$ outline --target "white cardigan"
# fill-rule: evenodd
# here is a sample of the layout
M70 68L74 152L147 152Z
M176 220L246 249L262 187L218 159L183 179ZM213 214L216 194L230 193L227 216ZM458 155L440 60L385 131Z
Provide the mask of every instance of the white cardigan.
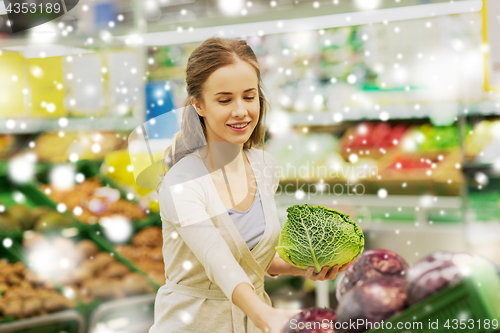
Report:
M169 170L163 180L159 193L160 214L163 226L163 251L167 283L159 289L155 304L155 321L149 333L184 333L189 332L206 333L261 333L232 301L232 294L236 286L243 282L249 283L264 302L271 304L270 300L264 289L264 277L274 257L280 231L280 227L274 197L279 181L277 161L268 153L252 148L246 153L254 172L260 194L266 222L265 232L260 242L250 251L228 214L219 196L211 177L197 152L184 157Z

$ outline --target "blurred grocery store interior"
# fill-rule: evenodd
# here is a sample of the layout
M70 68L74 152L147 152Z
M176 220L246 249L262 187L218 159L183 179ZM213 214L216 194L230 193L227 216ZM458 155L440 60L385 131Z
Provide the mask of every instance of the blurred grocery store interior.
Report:
M492 38L500 33L500 9L494 1L466 0L275 0L80 0L73 9L49 22L13 33L4 1L0 5L0 259L0 332L147 332L152 323L155 291L165 283L161 225L155 188L140 188L135 181L143 166L131 162L129 150L160 158L175 136L180 115L171 111L182 108L186 99L185 69L189 55L204 40L213 36L245 39L259 59L266 96L272 108L267 116L265 149L276 158L281 170L280 185L275 197L281 224L286 221L286 207L297 204L319 205L345 212L363 229L367 249L388 249L399 254L411 265L436 251L465 252L480 255L500 266L500 43ZM286 308L335 305L335 281L319 284L297 277L269 278L266 287L275 306ZM152 124L161 116L166 119L148 139L148 152L129 135L135 130ZM1 297L9 288L23 290L22 297L12 301Z

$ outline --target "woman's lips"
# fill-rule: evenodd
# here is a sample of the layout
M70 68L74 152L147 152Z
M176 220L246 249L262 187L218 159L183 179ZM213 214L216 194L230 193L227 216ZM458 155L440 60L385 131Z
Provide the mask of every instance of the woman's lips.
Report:
M245 126L241 128L237 128L230 125L229 124L226 126L230 127L228 128L236 132L243 132L248 129L250 122L248 122Z

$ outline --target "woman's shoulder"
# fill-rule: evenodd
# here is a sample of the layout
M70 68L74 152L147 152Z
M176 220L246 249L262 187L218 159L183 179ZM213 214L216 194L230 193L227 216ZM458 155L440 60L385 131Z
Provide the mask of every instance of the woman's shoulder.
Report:
M208 173L203 163L199 157L192 153L185 156L171 167L167 172L163 180L163 184L170 186L179 184L194 180L204 176Z

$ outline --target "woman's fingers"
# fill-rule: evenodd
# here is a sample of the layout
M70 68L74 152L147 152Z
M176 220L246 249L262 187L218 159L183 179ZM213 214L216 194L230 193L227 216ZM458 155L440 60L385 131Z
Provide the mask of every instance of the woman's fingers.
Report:
M314 267L312 266L308 268L305 275L306 278L312 279L314 280L313 276L314 274Z
M329 266L325 266L319 273L314 273L314 267L311 266L307 271L306 276L308 278L314 281L321 280L325 280L325 278L328 272Z
M329 268L329 266L324 266L326 267L323 267L321 271L317 275L317 279L321 281L325 280L325 278L328 272Z
M339 271L339 267L340 266L336 265L332 267L332 268L328 273L326 277L327 280L331 280L335 279L335 278Z
M352 265L353 261L350 262L345 264L339 269L339 272L343 272Z

